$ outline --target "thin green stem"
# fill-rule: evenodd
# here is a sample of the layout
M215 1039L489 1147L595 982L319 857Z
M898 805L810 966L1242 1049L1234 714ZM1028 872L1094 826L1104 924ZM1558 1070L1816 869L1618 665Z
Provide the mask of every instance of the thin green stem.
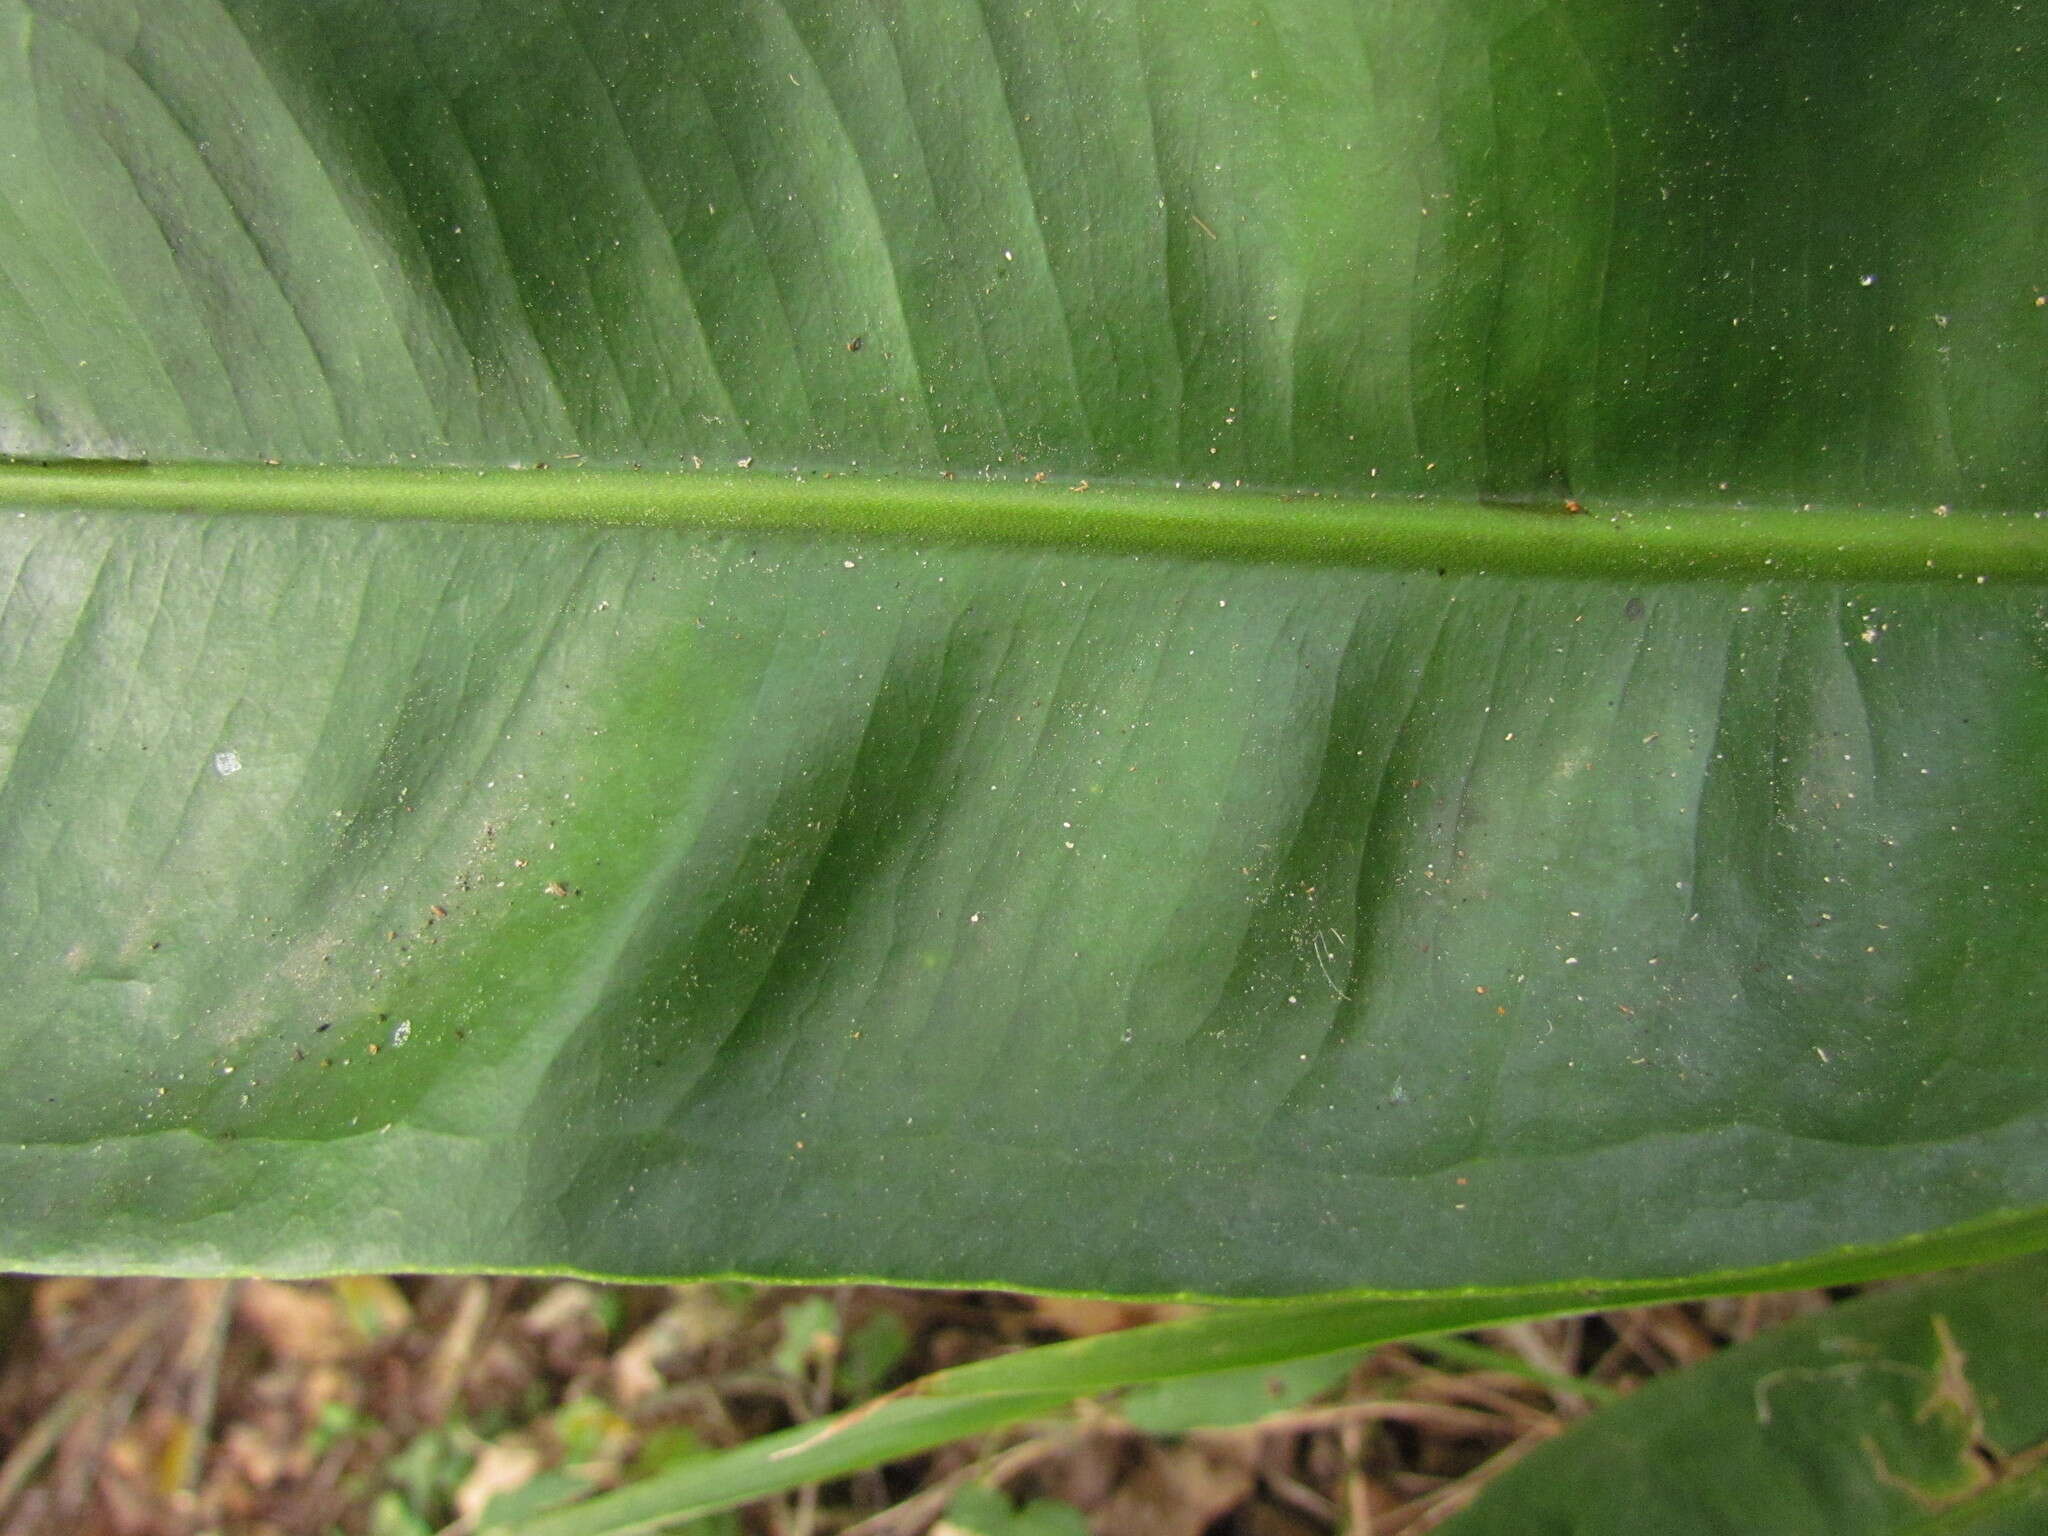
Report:
M791 532L939 544L1012 545L1267 563L1435 569L1581 577L1886 579L1976 584L2048 580L2048 519L2032 514L1820 510L1588 503L1585 513L1447 499L1365 499L1182 487L952 481L840 474L671 472L600 469L311 468L95 461L60 465L0 464L0 503L19 509L318 516L668 528L717 532Z

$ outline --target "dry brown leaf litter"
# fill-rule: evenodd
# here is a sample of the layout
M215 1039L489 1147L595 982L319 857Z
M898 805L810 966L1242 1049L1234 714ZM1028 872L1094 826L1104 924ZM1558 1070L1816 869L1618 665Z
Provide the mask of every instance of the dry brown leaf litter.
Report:
M0 1367L0 1536L465 1536L493 1498L615 1487L682 1449L718 1449L847 1406L864 1338L901 1339L900 1355L867 1390L1014 1348L1162 1320L1190 1309L998 1294L720 1286L609 1286L513 1277L356 1278L315 1283L50 1279L26 1282L28 1308ZM1427 1531L1470 1502L1493 1475L1588 1411L1590 1399L1699 1360L1721 1347L1828 1304L1823 1292L1797 1292L1519 1325L1478 1336L1500 1354L1560 1380L1545 1386L1507 1369L1457 1369L1405 1346L1378 1350L1336 1394L1244 1427L1154 1440L1118 1420L1113 1400L1043 1424L1021 1426L750 1508L725 1528L770 1536L925 1536L961 1485L985 1479L1017 1498L1054 1497L1080 1510L1098 1536L1382 1536ZM790 1319L810 1336L786 1339Z

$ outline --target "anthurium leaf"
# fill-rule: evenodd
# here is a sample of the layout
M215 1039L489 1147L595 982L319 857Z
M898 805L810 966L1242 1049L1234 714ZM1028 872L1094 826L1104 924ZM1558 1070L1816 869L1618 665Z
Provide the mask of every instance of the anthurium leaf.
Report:
M2041 1303L2048 1265L2034 1258L1963 1276L1924 1281L1861 1298L1772 1332L1691 1369L1661 1379L1539 1449L1489 1487L1470 1511L1442 1528L1459 1536L1504 1532L1573 1536L1651 1529L1679 1536L1738 1530L1761 1536L2035 1530L2047 1505L2040 1450L2048 1441L2048 1311Z
M1797 1260L1909 1263L1928 1233L2028 1243L2048 1198L2041 941L2048 932L2048 486L2044 20L2001 4L1842 16L1690 5L1067 3L346 3L342 0L0 0L0 505L0 935L0 1264L83 1270L575 1269L592 1274L854 1276L1218 1297L1361 1290L1514 1294L1655 1279L1696 1289Z

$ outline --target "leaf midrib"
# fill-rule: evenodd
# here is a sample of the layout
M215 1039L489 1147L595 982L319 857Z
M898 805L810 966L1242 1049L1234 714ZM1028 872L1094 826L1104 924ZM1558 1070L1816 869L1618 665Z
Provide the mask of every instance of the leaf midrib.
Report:
M1662 579L1864 579L1937 582L1974 587L1997 581L2048 581L2048 523L2037 513L1785 509L1615 501L1588 504L1584 516L1547 505L1507 505L1455 498L1373 497L1183 486L1111 484L1072 475L1035 482L767 469L662 472L611 468L317 467L84 461L0 465L0 503L20 509L293 516L788 533L957 545L1004 545L1301 566L1484 571L1509 575Z

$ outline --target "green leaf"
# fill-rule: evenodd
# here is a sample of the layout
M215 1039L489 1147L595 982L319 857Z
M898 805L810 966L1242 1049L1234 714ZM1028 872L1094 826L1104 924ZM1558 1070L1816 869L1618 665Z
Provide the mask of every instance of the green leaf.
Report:
M836 1381L839 1389L846 1399L857 1402L874 1395L909 1352L912 1341L908 1328L895 1312L880 1309L849 1333L839 1360Z
M404 1518L431 1531L440 1528L452 1515L453 1496L474 1462L474 1454L457 1447L454 1435L445 1427L436 1426L417 1435L383 1463L382 1473L390 1489L380 1497L380 1507L394 1499Z
M437 1269L912 1280L1161 1295L1442 1292L1500 1314L1652 1280L1691 1294L1812 1260L1823 1274L2034 1244L2048 1186L2041 941L2048 936L2048 367L2039 187L2048 183L2048 20L2004 5L1836 11L1493 0L922 4L393 0L0 0L0 482L0 935L0 1264L43 1270L304 1274Z
M671 1469L676 1466L714 1454L697 1433L685 1425L672 1425L656 1430L645 1437L626 1471L627 1481L639 1480Z
M371 1508L368 1528L371 1536L433 1536L434 1527L421 1518L399 1493L388 1490L378 1495Z
M1118 1406L1119 1416L1139 1430L1151 1435L1178 1435L1197 1428L1234 1426L1252 1423L1266 1415L1304 1404L1336 1388L1364 1352L1351 1350L1274 1364L1174 1379L1141 1387L1128 1394Z
M824 1296L806 1296L782 1308L780 1314L781 1339L772 1357L775 1369L784 1375L802 1378L813 1358L836 1355L841 1331L841 1316L832 1301Z
M953 1498L935 1536L1086 1536L1087 1522L1076 1508L1052 1499L1038 1499L1016 1508L999 1490L983 1485L969 1485Z
M494 1495L485 1506L478 1519L482 1529L502 1529L568 1503L588 1491L588 1480L566 1471L555 1470L541 1472L516 1488Z
M1687 1294L1676 1281L1619 1288L1607 1294L1524 1291L1507 1295L1293 1302L1222 1309L1202 1317L1155 1324L1018 1351L946 1370L833 1417L742 1445L629 1489L593 1498L562 1519L520 1528L516 1536L621 1536L658 1527L665 1519L708 1513L937 1446L970 1434L1039 1417L1077 1397L1128 1386L1148 1429L1167 1432L1173 1415L1210 1419L1216 1400L1251 1380L1261 1391L1276 1374L1294 1391L1345 1352L1419 1335L1435 1346L1440 1332L1595 1306L1631 1305ZM1730 1290L1811 1284L1820 1273L1867 1280L1907 1267L1913 1259L1894 1254L1818 1260L1770 1273L1721 1277L1720 1287ZM1921 1266L1971 1257L1973 1248L1949 1237L1916 1250ZM1988 1234L1981 1252L2026 1245L2032 1235ZM1693 1294L1714 1288L1695 1278ZM1603 1395L1589 1382L1586 1395Z
M964 1400L903 1397L879 1400L858 1410L749 1441L732 1450L685 1463L614 1492L519 1525L515 1536L639 1536L788 1490L894 1460L988 1430L1064 1409L1067 1397L999 1395Z
M1770 1536L2035 1530L2048 1503L2039 1452L2048 1438L2048 1319L2040 1302L2048 1264L2036 1258L1962 1276L1948 1276L1859 1298L1656 1381L1540 1448L1490 1486L1471 1510L1442 1528L1450 1536L1538 1532L1559 1536L1654 1530L1679 1536L1736 1530Z
M1431 1296L1338 1298L1223 1308L1199 1317L1065 1341L953 1367L920 1379L914 1390L929 1396L1062 1392L1075 1397L1145 1382L1169 1381L1220 1371L1259 1367L1358 1347L1533 1318L1713 1295L1863 1281L2041 1248L2044 1224L2035 1221L1952 1232L1900 1249L1831 1254L1765 1271L1742 1271L1605 1287L1524 1288L1497 1293L1449 1293Z

